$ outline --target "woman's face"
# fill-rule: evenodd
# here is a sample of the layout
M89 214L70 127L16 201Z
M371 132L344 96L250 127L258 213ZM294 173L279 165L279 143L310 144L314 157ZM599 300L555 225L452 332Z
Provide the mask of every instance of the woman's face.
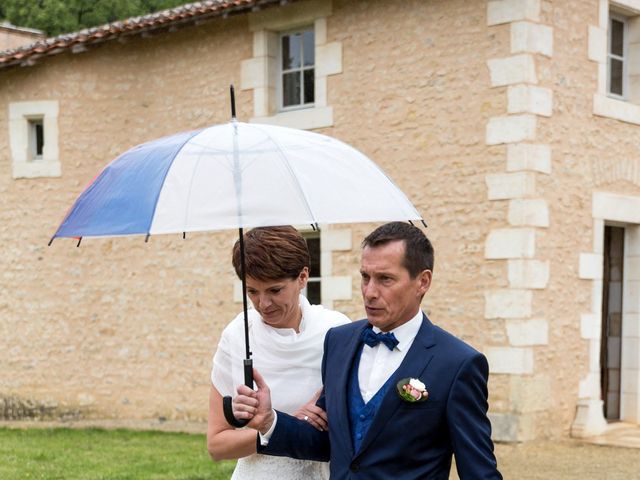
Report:
M296 279L288 279L262 281L251 277L246 277L247 294L253 305L267 325L277 328L293 328L298 331L301 314L299 303L299 293L306 285L309 273L306 266Z

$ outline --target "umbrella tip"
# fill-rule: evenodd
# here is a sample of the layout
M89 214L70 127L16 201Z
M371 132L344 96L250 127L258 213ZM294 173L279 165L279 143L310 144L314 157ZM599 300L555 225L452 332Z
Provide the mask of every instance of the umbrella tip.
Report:
M51 246L55 238L55 236L53 236L48 243L48 246Z
M76 247L79 247L81 243L83 237L79 237Z
M186 240L186 232L183 232L182 236L184 240L185 238Z
M425 219L421 219L422 225L426 228L428 227L427 223L423 220Z
M234 86L232 83L230 86L230 91L231 111L232 119L236 119L236 114L235 97L235 93Z
M150 234L148 233L145 238L145 243L148 243L149 237L150 239Z

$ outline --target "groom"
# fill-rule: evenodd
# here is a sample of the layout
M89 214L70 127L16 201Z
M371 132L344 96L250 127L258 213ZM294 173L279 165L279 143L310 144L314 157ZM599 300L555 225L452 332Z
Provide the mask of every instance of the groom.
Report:
M238 419L251 419L249 426L259 431L258 453L321 461L330 461L331 479L448 479L453 453L460 479L501 479L493 451L487 401L488 364L484 356L465 343L431 323L420 309L421 301L431 285L434 253L431 244L421 230L409 224L394 222L379 227L364 239L361 267L361 288L367 319L329 330L325 339L322 371L324 390L317 404L326 411L329 421L329 432L321 432L308 423L271 408L270 392L259 372L255 371L256 391L240 385L234 403L234 413Z

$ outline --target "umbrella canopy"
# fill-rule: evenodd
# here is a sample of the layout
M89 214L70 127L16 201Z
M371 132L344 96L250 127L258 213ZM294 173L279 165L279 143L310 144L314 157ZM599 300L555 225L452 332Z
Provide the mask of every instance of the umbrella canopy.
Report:
M130 149L108 165L79 197L53 237L121 236L204 231L290 224L348 223L400 220L421 220L420 215L404 194L376 164L356 149L336 139L316 133L277 126L232 122L190 132L182 133L146 143Z

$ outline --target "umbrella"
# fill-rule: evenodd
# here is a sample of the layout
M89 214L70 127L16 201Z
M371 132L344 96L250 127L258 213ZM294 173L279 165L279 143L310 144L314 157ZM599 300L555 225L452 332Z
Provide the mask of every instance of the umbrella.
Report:
M144 235L147 242L150 235L207 231L239 229L241 255L244 259L243 229L262 226L310 224L314 229L318 224L372 222L397 220L424 221L405 195L374 162L354 148L334 138L312 132L276 126L244 123L236 121L234 94L231 86L232 121L228 123L166 137L136 146L121 155L108 165L80 195L49 242L58 237L76 237L79 246L83 237L101 237ZM245 366L245 384L253 387L251 354L249 345L244 264L241 273L244 307L246 353ZM243 426L231 415L231 397L225 397L225 416L233 426Z

